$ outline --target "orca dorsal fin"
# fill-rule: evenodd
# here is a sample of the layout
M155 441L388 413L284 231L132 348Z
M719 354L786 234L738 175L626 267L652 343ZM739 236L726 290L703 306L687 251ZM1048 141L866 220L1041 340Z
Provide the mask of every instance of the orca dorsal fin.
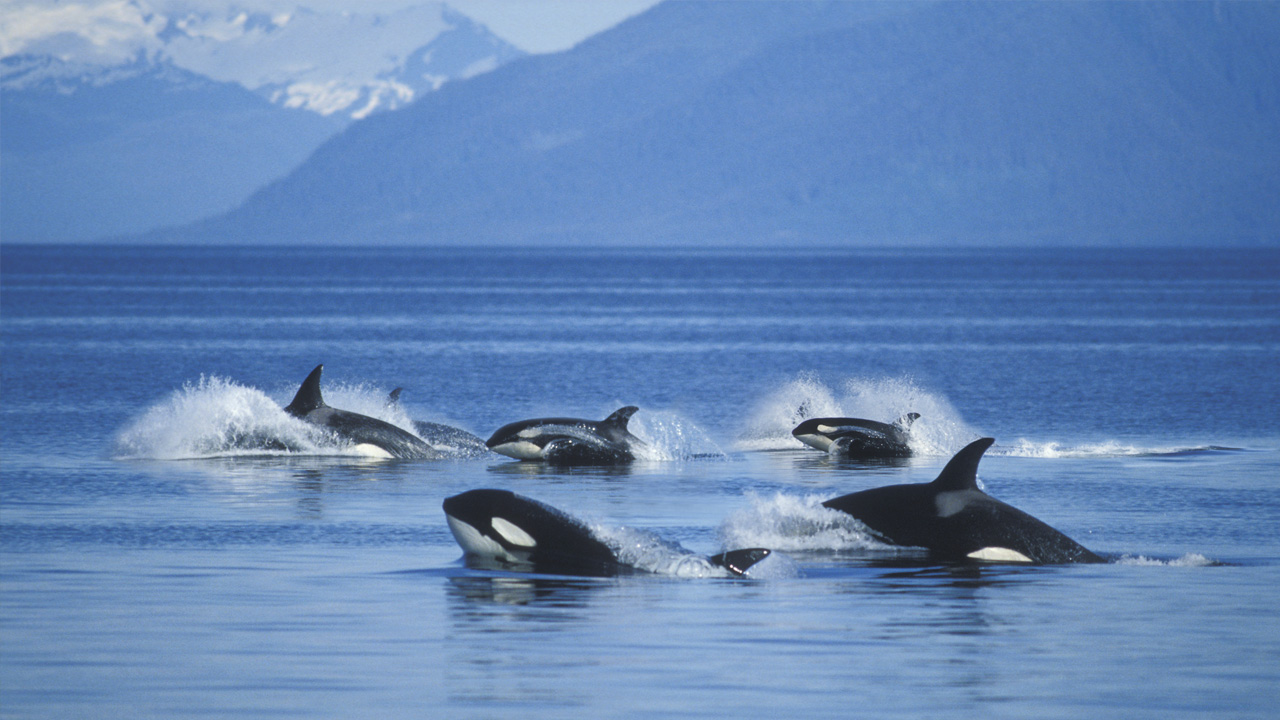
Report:
M629 421L633 414L640 409L636 406L625 406L616 411L601 422L602 429L609 431L619 431L626 432Z
M402 392L403 388L397 387L390 392L388 396L388 404L393 405L398 404L400 396Z
M739 576L744 575L748 569L771 554L771 550L764 548L749 548L731 551L712 556L710 559L713 564L720 566Z
M920 413L910 412L901 417L892 424L903 429L909 429L913 422L920 417Z
M976 475L978 465L984 453L994 442L994 438L982 438L969 444L953 456L936 479L931 483L939 492L978 489Z
M295 416L300 416L318 408L327 407L322 398L320 387L320 380L324 364L320 364L306 377L290 405L284 409Z

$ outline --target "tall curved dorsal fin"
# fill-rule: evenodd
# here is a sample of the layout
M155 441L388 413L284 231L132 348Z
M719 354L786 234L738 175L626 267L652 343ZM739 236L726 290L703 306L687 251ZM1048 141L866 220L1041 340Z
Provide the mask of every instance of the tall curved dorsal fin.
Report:
M318 408L325 407L320 388L320 380L324 364L320 364L306 377L290 405L285 408L286 412L298 416L303 415Z
M636 406L626 406L614 412L601 423L604 428L612 430L615 429L626 431L629 421L633 414L640 409Z
M931 484L938 492L977 489L977 483L976 474L978 465L984 453L994 442L994 438L982 438L971 443L961 450L949 461L940 474Z

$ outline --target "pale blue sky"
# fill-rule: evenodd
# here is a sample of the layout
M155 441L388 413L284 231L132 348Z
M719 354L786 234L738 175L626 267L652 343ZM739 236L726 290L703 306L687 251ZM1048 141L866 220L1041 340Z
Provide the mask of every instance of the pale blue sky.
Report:
M165 12L180 8L205 9L226 13L229 9L276 12L288 12L299 6L322 12L350 12L356 14L386 13L412 6L433 3L429 0L85 0L75 2L59 2L47 0L5 0L0 6L0 53L21 52L27 40L54 32L78 32L80 24L96 23L99 34L111 28L108 18L134 16L149 9ZM655 5L659 0L444 0L446 4L481 22L502 38L527 52L542 53L564 50L583 40ZM127 20L119 27L127 32Z

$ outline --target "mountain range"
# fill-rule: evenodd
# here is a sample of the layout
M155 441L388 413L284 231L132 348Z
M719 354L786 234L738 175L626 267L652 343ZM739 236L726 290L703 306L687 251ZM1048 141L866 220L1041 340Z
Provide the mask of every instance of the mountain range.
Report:
M233 210L195 223L131 237L145 242L671 245L1034 244L1276 243L1280 235L1280 3L1087 2L729 2L682 0L663 3L560 54L521 57L483 74L447 83L392 112L372 113L329 138L290 172L261 187ZM204 166L170 168L178 184ZM4 224L12 207L6 184Z
M1276 242L1280 233L1280 3L976 2L910 3L706 2L666 2L562 54L526 58L466 82L452 84L397 112L371 117L324 144L297 171L259 191L232 213L152 239L207 242L505 244L943 244Z
M14 32L3 38L5 49L18 50L0 59L0 239L81 241L183 224L236 207L252 192L292 170L325 140L355 120L397 108L450 82L487 72L523 54L470 19L435 1L386 15L316 12L301 6L288 13L253 12L234 7L222 14L187 7L164 14L142 0L126 0L100 6L29 6L28 13L58 13L66 28L50 22L9 22L5 27L42 27L43 34ZM21 7L4 10L11 20L24 18Z

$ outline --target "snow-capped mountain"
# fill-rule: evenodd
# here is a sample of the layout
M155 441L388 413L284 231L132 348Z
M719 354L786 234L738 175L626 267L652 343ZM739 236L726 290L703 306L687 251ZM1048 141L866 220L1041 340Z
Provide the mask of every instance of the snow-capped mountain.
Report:
M436 1L388 14L320 13L300 7L279 12L259 0L215 12L184 0L93 0L70 3L7 1L0 5L0 236L7 241L81 241L141 232L228 211L260 187L283 176L347 124L379 111L394 109L453 80L480 74L522 54L465 16Z
M470 78L524 54L478 24L440 2L428 2L386 14L317 12L301 6L283 12L261 1L229 6L223 13L177 0L121 0L84 4L15 3L0 10L0 57L46 56L63 61L56 69L75 75L68 88L91 76L96 83L112 68L136 66L140 58L158 65L166 64L219 81L237 83L279 105L347 119L360 119L376 111L395 109L452 79ZM0 88L21 88L18 79L7 73Z
M233 207L254 190L286 173L343 126L337 119L301 110L279 107L236 83L220 82L139 54L132 62L104 66L63 61L49 56L15 55L0 59L0 238L6 241L82 241L186 222Z
M477 82L455 83L404 108L352 125L288 176L256 193L231 214L151 241L216 242L225 237L302 243L679 244L1059 244L1273 242L1280 234L1280 83L1280 3L1092 2L1088 3L744 2L666 2L559 55L529 58Z

